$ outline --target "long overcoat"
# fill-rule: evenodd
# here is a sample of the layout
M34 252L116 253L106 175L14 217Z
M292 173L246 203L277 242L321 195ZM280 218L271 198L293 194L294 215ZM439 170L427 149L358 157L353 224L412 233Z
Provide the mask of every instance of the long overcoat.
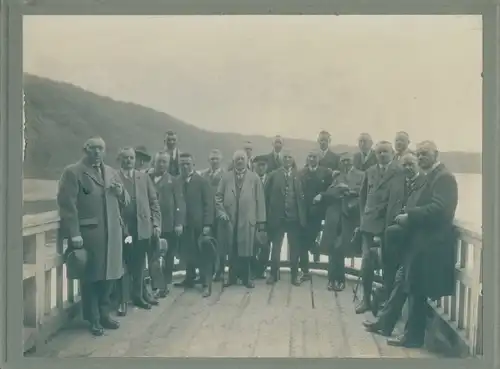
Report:
M126 206L130 200L128 193L124 190L121 197L117 197L110 188L111 184L115 182L122 183L118 172L109 166L102 165L103 178L101 178L97 171L83 160L82 160L65 168L59 183L57 199L61 221L61 227L66 237L71 238L77 236L81 236L83 240L83 247L88 253L88 261L86 271L83 280L90 282L105 280L115 280L121 278L124 270L122 253L123 221L120 214L121 206Z
M146 240L151 238L152 235L153 225L161 229L162 220L162 216L155 187L149 175L143 172L135 170L133 175L134 177L134 187L136 207L135 208L135 215L130 214L132 209L124 208L122 213L125 221L125 235L131 235L128 222L134 222L137 226L137 236L138 240ZM118 172L123 183L126 179L127 180L122 172ZM125 213L131 217L134 216L135 219L126 219Z
M458 200L458 191L457 182L454 176L444 165L440 164L426 176L426 180L421 187L412 192L407 203L408 225L410 231L409 246L408 252L405 256L404 264L406 269L406 280L409 291L421 294L433 299L453 295L455 290L455 247L458 240L458 233L453 223Z
M264 188L261 180L254 172L247 170L244 176L243 182L238 200L237 195L235 173L232 171L224 173L220 181L215 197L216 208L218 215L225 214L229 217L229 222L220 222L219 242L225 246L225 252L231 255L233 242L237 243L238 256L245 257L249 257L254 256L254 248L255 236L258 224L262 224L266 222L266 209L264 192ZM237 220L238 227L236 231L236 240L233 239L234 231L234 226Z

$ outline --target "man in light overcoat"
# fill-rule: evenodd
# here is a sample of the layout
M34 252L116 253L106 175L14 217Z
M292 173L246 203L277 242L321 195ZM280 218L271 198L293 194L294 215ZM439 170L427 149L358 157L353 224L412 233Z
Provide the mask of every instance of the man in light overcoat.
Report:
M59 182L57 200L61 221L61 229L68 238L68 249L83 248L87 253L87 262L85 272L81 279L81 290L83 309L83 316L90 324L90 330L93 335L99 336L103 334L104 329L119 329L119 323L110 317L110 300L115 281L122 277L123 273L123 223L120 213L121 207L125 206L130 202L130 198L124 187L119 175L114 169L103 163L105 152L105 143L102 138L96 137L88 140L84 146L84 156L80 161L65 168Z
M218 219L225 225L225 234L227 241L229 257L229 275L226 286L230 286L236 283L239 276L246 288L254 288L251 276L251 262L254 255L254 247L256 231L263 229L266 219L264 188L262 183L257 174L248 169L247 156L244 151L236 151L233 157L234 169L222 176L215 198Z
M136 157L135 150L131 148L124 148L119 152L120 172L120 177L131 200L127 206L123 208L122 214L125 225L125 241L130 236L132 242L124 242L125 275L120 281L118 288L118 294L120 305L118 309L118 315L125 315L127 310L128 292L131 288L133 304L140 308L150 309L152 305L157 305L158 301L148 294L144 287L144 271L146 254L148 258L148 266L150 267L157 253L154 247L157 243L153 241L159 237L161 230L161 215L155 188L148 174L134 169Z

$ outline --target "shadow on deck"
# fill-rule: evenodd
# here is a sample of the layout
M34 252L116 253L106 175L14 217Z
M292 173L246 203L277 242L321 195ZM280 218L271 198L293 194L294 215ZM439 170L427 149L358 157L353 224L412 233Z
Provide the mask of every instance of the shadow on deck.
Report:
M289 273L282 273L281 281L273 286L267 286L263 280L256 281L256 289L249 290L240 285L221 290L221 283L215 283L213 295L204 300L199 290L173 289L168 297L150 311L131 309L126 317L120 318L121 328L116 331L106 331L105 336L96 338L87 333L85 323L76 318L60 331L37 353L29 356L66 358L85 357L296 357L319 358L427 358L436 356L423 349L407 349L388 346L383 337L366 332L361 324L364 319L370 318L372 314L358 315L354 313L352 288L355 283L349 282L345 291L338 293L327 291L325 274L316 272L311 281L294 288L289 282Z

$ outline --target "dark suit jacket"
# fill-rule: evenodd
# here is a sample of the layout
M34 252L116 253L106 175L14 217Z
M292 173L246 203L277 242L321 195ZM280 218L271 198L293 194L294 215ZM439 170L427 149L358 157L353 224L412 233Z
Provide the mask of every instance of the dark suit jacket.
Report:
M373 150L370 150L370 151L365 159L364 155L360 152L356 152L353 157L353 166L357 169L363 171L365 171L370 167L378 163L377 162L376 156Z
M285 214L285 172L284 168L280 168L270 173L265 186L266 207L267 217L266 216L268 229L272 231L280 226ZM298 215L300 224L305 228L307 219L306 214L305 200L301 181L297 171L292 169L292 174L294 181L295 191L298 208Z
M306 212L308 222L318 220L320 221L324 219L325 213L325 208L324 204L313 204L313 200L315 196L327 190L332 182L333 176L332 170L326 167L319 166L312 172L308 166L306 166L299 171L299 176L302 182L302 186L304 193Z
M214 219L215 212L214 209L214 200L210 186L207 180L198 174L195 171L187 185L184 180L185 179L179 178L183 191L185 186L184 196L186 205L186 226L191 228L196 232L201 232L204 226L212 226Z
M275 155L274 151L266 155L267 168L267 172L270 173L275 170L283 166L281 161L277 161Z
M174 177L168 173L165 173L158 182L155 183L162 219L161 231L167 233L173 231L175 226L183 225L184 227L186 220L186 206L181 184L179 177ZM152 181L154 182L154 174L151 174Z
M174 176L179 176L180 174L180 167L179 160L180 150L178 149L174 152L176 152L176 155L170 157L169 168L168 170L171 175Z
M417 291L430 298L436 299L445 296L453 295L455 290L455 247L457 240L457 233L453 223L458 202L458 187L454 175L441 163L432 173L427 174L425 183L409 197L407 204L408 226L410 233L410 248L405 261L407 277L411 291Z
M400 180L402 169L400 165L396 162L391 162L383 175L379 165L374 165L366 170L360 192L360 211L361 215L360 226L361 231L367 232L375 234L379 234L383 232L386 226L388 205L394 181Z
M324 157L319 160L319 165L331 169L332 171L337 170L339 170L340 158L340 156L329 149L328 149L324 156Z
M138 240L147 239L151 238L153 226L161 228L161 214L155 187L148 174L140 171L134 170L135 195L136 201L136 210L137 234ZM125 233L129 235L129 227L131 219L124 218L125 224ZM122 181L126 180L122 172L119 170L119 174ZM126 207L123 211L124 215L129 211Z

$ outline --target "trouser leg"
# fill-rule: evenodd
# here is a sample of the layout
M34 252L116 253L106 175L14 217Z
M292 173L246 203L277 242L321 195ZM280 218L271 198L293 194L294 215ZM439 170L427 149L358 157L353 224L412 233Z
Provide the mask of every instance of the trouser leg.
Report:
M399 225L392 225L386 228L384 240L382 247L383 280L386 297L390 296L392 290L394 286L396 274L399 266L399 256L407 232Z
M271 266L270 277L276 280L278 279L279 265L280 261L281 251L283 241L285 232L281 226L280 229L274 230L271 235L271 263L270 261Z
M426 309L427 308L426 301L426 297L420 294L410 293L408 296L409 309L408 314L408 319L405 326L405 331L404 335L407 340L412 343L423 344L425 336L426 322L426 316L427 318Z
M404 268L400 267L397 271L393 288L389 297L386 303L382 309L378 314L377 321L380 328L382 330L389 335L392 333L397 323L401 316L402 310L408 296L405 289L404 282Z

